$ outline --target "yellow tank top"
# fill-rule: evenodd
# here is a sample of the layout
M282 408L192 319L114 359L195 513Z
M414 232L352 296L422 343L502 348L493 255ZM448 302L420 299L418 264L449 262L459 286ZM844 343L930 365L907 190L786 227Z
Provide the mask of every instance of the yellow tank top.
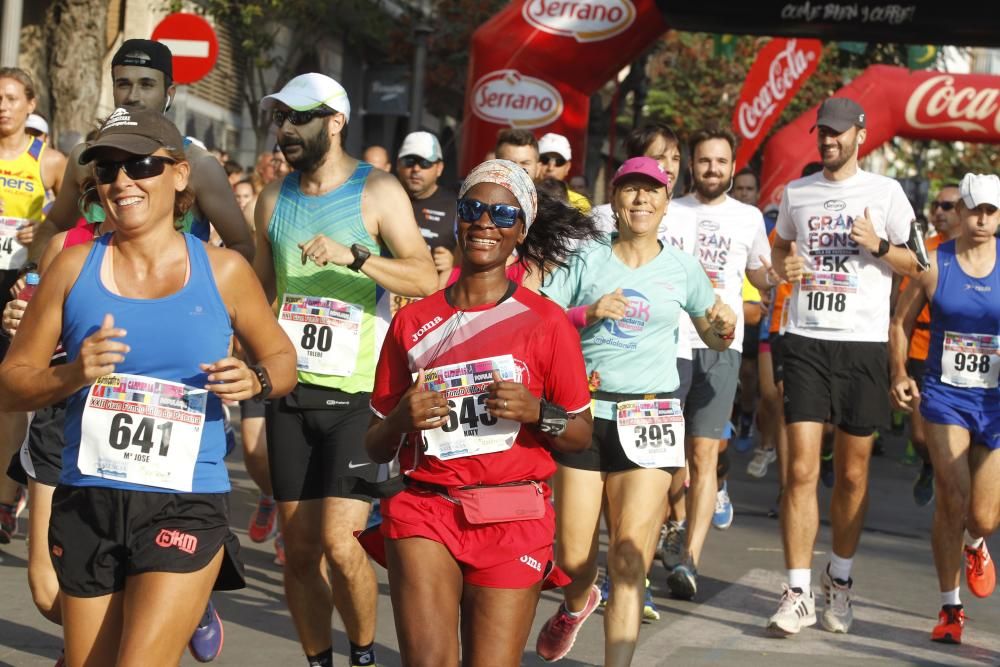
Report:
M43 219L43 208L46 196L41 171L41 159L44 148L44 142L34 136L27 149L14 160L0 160L0 198L3 202L3 217L39 221Z

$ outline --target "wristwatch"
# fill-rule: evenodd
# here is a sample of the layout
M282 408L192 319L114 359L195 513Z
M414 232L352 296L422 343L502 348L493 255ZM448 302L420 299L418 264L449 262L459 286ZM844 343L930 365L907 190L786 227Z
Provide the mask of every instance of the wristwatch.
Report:
M261 388L259 393L253 397L253 400L257 402L262 402L269 397L272 391L272 387L267 370L263 366L257 365L251 365L247 367L256 375Z
M541 432L554 437L559 437L566 431L568 424L568 413L564 408L556 404L549 403L544 399L540 399L540 415L537 427Z
M879 247L878 247L877 251L873 253L873 257L880 258L886 254L887 254L891 247L889 241L885 239L880 239Z
M353 244L350 248L355 261L346 267L358 273L366 261L370 257L371 253L368 248L360 244Z

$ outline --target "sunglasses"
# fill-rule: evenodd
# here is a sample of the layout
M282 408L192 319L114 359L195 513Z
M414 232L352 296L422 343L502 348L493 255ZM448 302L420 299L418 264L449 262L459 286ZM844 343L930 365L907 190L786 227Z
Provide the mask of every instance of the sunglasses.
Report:
M400 161L405 168L412 168L416 165L419 165L421 169L426 170L431 168L436 163L416 156L408 156L400 158Z
M561 167L566 164L567 160L558 154L552 155L544 155L540 157L542 164L549 165L550 163L554 163L556 167Z
M519 207L507 204L487 204L476 199L462 198L457 201L457 210L459 218L465 222L470 223L478 221L485 212L497 228L512 228L519 218L524 219L523 210Z
M315 118L335 115L338 111L320 107L305 111L275 109L272 112L272 120L275 126L280 128L287 120L294 126L300 126L309 123Z
M117 179L119 170L123 169L128 177L133 180L142 180L158 176L163 173L166 164L176 164L176 160L166 157L151 155L150 156L134 157L120 161L96 161L95 166L95 175L99 183L105 185L114 183Z
M930 203L930 207L932 211L939 208L943 211L952 211L955 207L955 202L939 201L935 201Z

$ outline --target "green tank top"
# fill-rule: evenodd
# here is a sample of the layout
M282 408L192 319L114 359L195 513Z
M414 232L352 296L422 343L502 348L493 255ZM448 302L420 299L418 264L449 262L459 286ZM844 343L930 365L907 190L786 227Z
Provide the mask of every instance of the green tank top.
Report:
M285 177L268 228L275 270L280 321L295 345L299 362L298 382L354 393L372 391L376 364L385 327L376 316L377 284L363 273L330 264L321 267L310 261L303 265L300 245L320 233L348 247L360 243L377 256L379 248L364 226L361 211L362 192L372 165L361 162L346 182L335 190L319 196L305 196L300 189L300 174L294 172ZM335 374L307 369L309 354L319 358L320 353L340 366ZM328 317L353 319L350 331L334 326L332 337L322 323L331 321ZM321 297L338 300L336 304L310 297ZM296 320L298 326L288 327L289 318ZM315 322L311 329L308 322Z

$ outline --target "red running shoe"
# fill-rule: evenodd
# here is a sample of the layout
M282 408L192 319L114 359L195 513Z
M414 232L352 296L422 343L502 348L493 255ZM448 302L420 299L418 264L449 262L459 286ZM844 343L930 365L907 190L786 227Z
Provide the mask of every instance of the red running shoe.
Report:
M536 644L536 653L547 662L558 661L568 654L575 642L576 637L583 624L598 606L601 596L600 589L595 585L591 589L587 602L584 609L579 616L574 617L567 612L564 604L560 606L556 614L547 620L539 633Z
M988 597L993 593L996 583L996 574L995 567L984 540L979 548L975 549L965 546L966 568L966 578L969 589L976 596L982 598Z
M253 542L258 543L264 542L274 535L276 528L277 509L275 499L260 495L257 505L251 516L248 531L248 535Z
M932 641L950 644L961 644L961 636L965 621L964 609L960 606L944 606L939 613L939 621L933 630L931 637Z

